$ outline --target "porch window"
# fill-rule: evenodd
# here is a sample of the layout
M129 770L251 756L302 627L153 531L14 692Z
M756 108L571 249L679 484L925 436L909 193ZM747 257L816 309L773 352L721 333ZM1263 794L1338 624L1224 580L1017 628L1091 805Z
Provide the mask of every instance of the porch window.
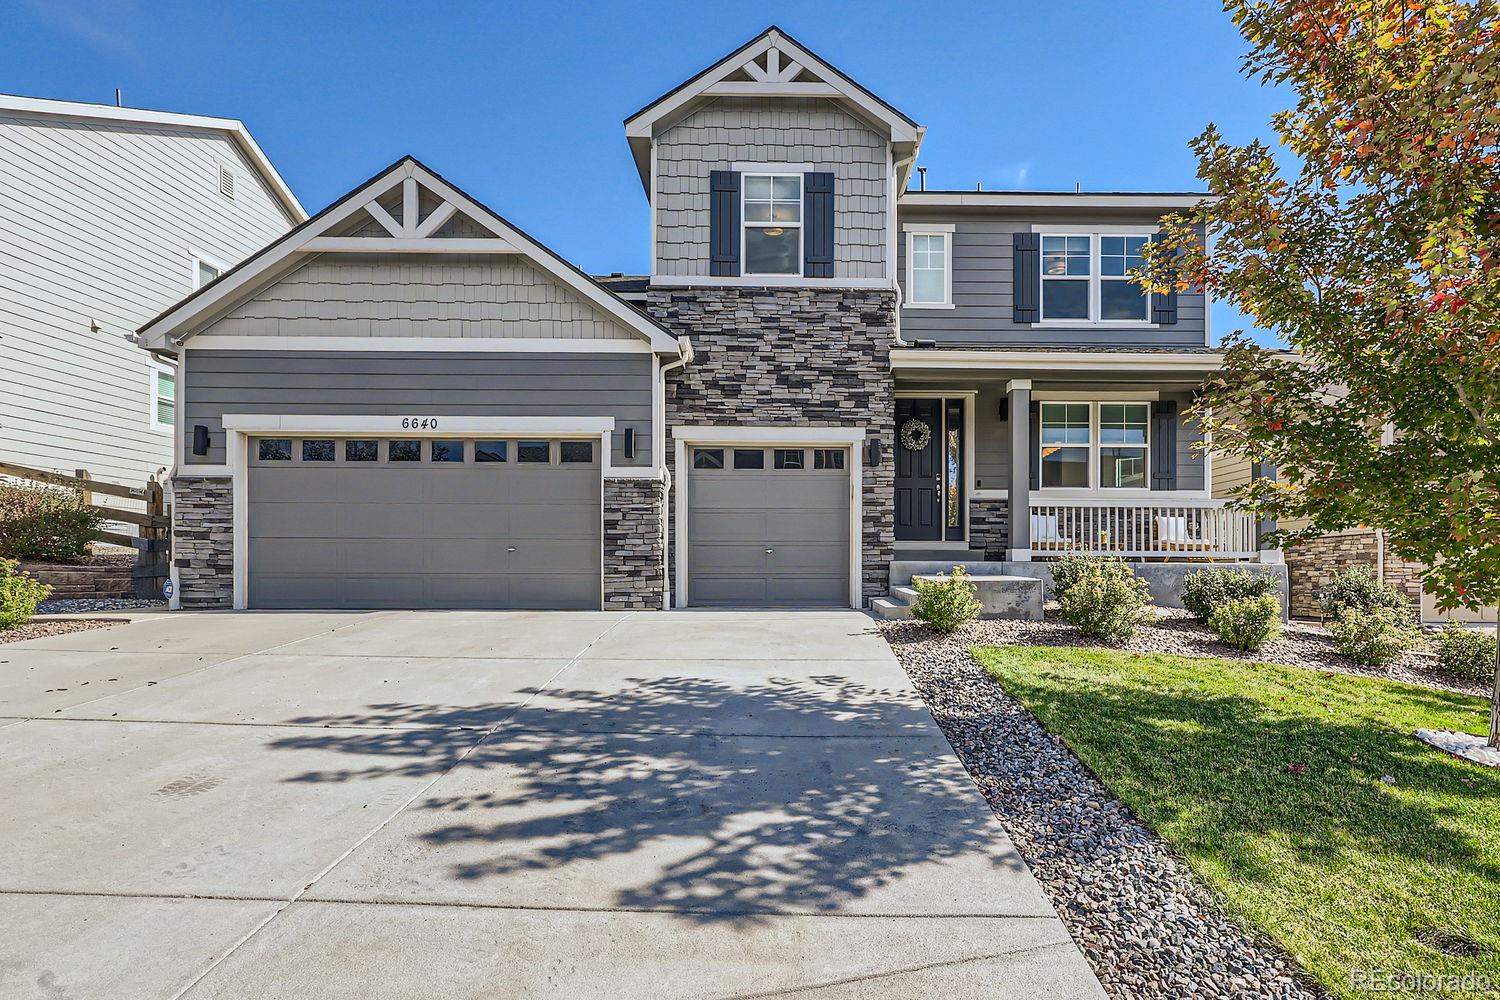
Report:
M801 248L802 176L794 174L763 175L747 174L743 178L743 258L745 275L799 275L801 271Z
M1040 406L1040 485L1044 488L1088 488L1090 484L1089 470L1091 450L1091 406L1087 403L1044 403Z
M1148 489L1148 457L1149 403L1100 403L1100 483L1103 488L1123 488Z

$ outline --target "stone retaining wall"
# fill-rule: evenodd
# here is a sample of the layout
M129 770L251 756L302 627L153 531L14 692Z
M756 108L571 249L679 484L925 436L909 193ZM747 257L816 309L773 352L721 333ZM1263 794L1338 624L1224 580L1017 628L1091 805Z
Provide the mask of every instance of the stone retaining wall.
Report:
M664 483L653 479L605 479L603 492L604 598L603 607L607 610L658 610L662 609L665 583L665 542L663 526Z
M228 478L179 477L173 481L173 563L176 568L181 602L184 608L227 608L233 604L233 482Z
M881 440L882 456L878 466L865 466L861 448L850 459L863 465L863 593L866 600L886 593L894 542L894 379L888 358L895 338L895 292L875 289L729 287L651 288L645 309L674 334L690 337L695 361L669 375L666 388L667 464L675 464L672 427L680 425L791 427L864 427L866 437ZM669 516L669 566L676 545Z

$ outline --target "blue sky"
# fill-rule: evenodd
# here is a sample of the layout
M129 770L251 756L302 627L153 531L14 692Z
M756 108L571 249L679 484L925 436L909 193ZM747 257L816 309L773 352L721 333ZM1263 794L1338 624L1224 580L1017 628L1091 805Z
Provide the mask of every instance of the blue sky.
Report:
M1267 134L1269 115L1287 100L1238 74L1243 41L1211 0L1052 0L1046 4L852 3L660 3L603 1L589 4L431 3L420 5L321 1L241 3L165 0L12 0L0 14L7 54L0 66L0 92L109 103L119 86L128 105L243 119L309 211L317 210L404 153L418 157L586 270L640 272L647 268L647 207L620 125L626 116L774 23L929 129L920 156L932 188L1147 190L1197 190L1188 139L1211 120L1236 142ZM1245 323L1222 305L1213 316L1216 336Z

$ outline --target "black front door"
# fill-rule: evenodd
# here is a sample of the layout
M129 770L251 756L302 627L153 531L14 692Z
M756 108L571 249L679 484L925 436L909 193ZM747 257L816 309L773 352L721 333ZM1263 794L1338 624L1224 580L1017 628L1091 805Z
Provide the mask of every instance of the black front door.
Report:
M943 537L941 494L942 481L940 465L943 418L940 399L903 399L896 400L896 416L895 537L899 540L937 540ZM921 447L908 447L909 442Z

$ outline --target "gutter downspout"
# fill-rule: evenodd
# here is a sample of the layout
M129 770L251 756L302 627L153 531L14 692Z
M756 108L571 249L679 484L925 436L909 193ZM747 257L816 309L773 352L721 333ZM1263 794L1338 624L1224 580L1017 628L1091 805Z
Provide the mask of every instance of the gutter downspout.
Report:
M668 512L671 502L673 487L671 470L667 463L666 446L665 394L667 372L683 368L694 359L694 353L689 337L684 335L678 338L680 356L678 360L660 366L661 393L658 398L659 411L655 416L658 432L655 437L658 450L658 460L662 469L664 493L661 511L661 535L663 546L663 580L662 611L671 610L671 599L672 587L668 538Z

